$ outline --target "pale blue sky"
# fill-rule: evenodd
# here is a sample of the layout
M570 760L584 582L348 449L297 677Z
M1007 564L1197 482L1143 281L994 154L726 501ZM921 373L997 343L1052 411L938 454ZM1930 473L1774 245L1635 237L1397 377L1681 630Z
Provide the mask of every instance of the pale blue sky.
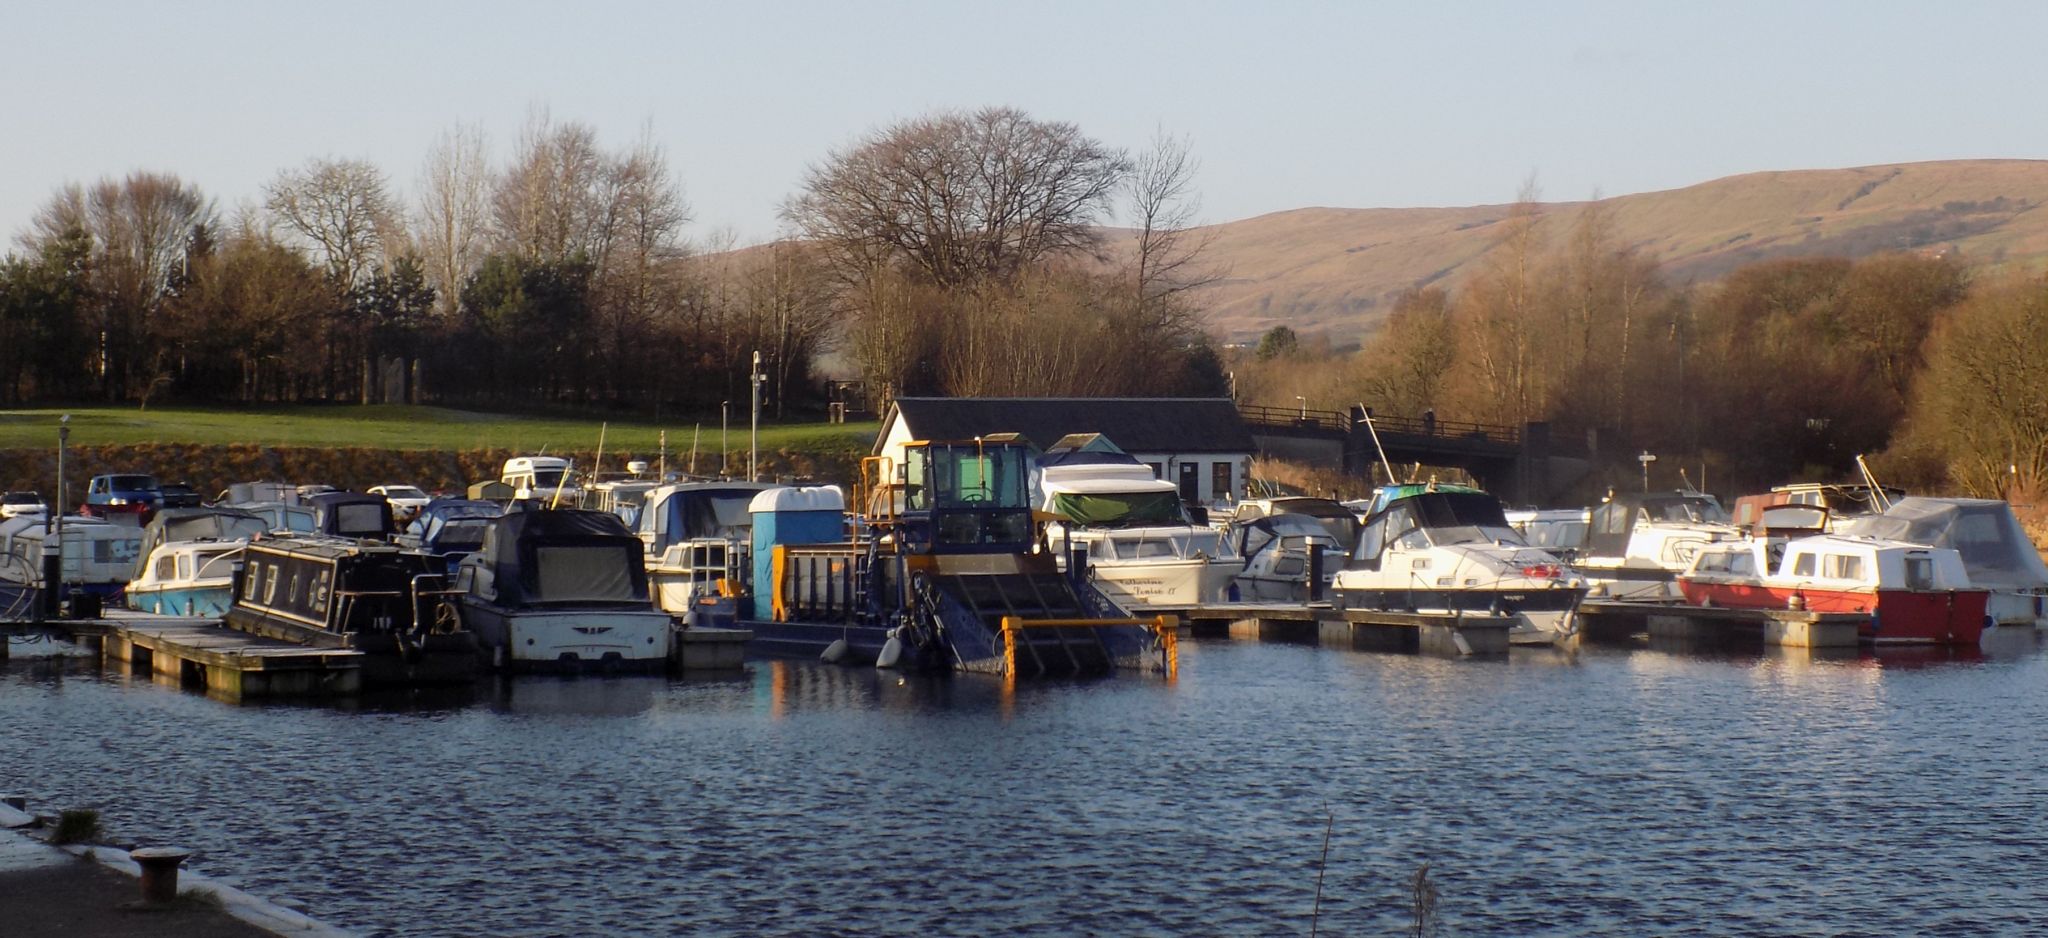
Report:
M1532 172L1547 199L1672 188L1739 172L1953 158L2048 156L2041 53L2048 3L980 3L226 3L186 3L10 3L0 22L0 231L11 236L58 184L143 168L180 173L232 210L279 170L317 156L369 158L410 191L424 153L441 130L461 120L483 124L501 157L533 105L594 126L605 144L627 145L650 123L695 207L694 238L728 227L750 242L776 233L778 204L798 186L805 166L866 130L935 108L1014 104L1041 118L1068 120L1111 145L1141 147L1158 126L1191 137L1201 161L1205 221L1224 221L1302 206L1452 205L1507 201Z

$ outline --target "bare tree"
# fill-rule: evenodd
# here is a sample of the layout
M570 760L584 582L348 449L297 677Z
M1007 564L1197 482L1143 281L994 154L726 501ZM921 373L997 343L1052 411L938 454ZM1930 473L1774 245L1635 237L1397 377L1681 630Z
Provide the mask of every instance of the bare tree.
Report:
M785 207L785 215L808 238L825 246L837 266L856 275L888 263L904 263L937 284L951 287L990 277L1002 279L1045 257L1097 247L1098 224L1131 164L1123 154L1084 136L1074 124L1036 121L1014 108L988 108L970 113L947 112L899 123L834 154L807 173L803 191Z
M266 206L288 229L311 244L318 251L332 280L343 289L357 285L382 262L398 217L381 170L366 161L315 159L302 169L282 171L266 188Z
M486 139L480 127L460 124L443 133L426 158L420 178L419 231L417 241L444 317L455 310L462 284L475 269L485 252L490 194Z
M495 183L492 207L495 233L504 247L530 260L560 261L579 253L594 258L602 253L606 232L600 230L603 220L596 194L603 183L606 168L593 131L588 125L573 122L556 124L545 110L535 111L522 133L513 162Z

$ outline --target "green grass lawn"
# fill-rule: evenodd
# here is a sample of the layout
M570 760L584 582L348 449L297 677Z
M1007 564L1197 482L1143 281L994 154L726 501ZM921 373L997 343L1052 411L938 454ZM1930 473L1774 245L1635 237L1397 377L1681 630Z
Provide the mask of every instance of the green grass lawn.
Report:
M39 448L55 445L59 415L70 413L71 442L80 446L157 443L234 444L310 447L365 447L399 450L458 450L500 448L528 452L594 449L599 442L600 420L519 417L426 406L303 405L239 409L217 408L159 408L141 412L131 407L0 410L0 449ZM761 449L813 452L863 452L873 443L877 422L839 424L820 423L764 424L761 431ZM688 454L698 422L694 417L659 426L644 422L611 422L604 441L607 452L655 453L659 430L667 429L670 454ZM697 440L702 452L718 452L721 431L715 413ZM748 447L748 428L742 415L737 415L726 440L730 450L743 451Z

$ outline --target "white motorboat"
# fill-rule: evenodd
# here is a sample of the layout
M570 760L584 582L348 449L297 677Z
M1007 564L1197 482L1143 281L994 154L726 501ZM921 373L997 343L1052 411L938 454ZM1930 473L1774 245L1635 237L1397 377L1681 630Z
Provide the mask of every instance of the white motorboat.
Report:
M1332 500L1303 496L1249 499L1239 504L1225 530L1227 544L1242 560L1244 566L1234 585L1236 599L1249 602L1308 602L1318 594L1326 597L1357 538L1359 521L1353 509ZM1309 582L1312 570L1320 567L1322 584L1312 592Z
M1076 550L1085 555L1088 573L1096 588L1123 606L1191 607L1228 600L1233 583L1245 567L1217 530L1192 523L1184 511L1177 484L1157 478L1149 467L1121 452L1077 451L1049 454L1039 461L1040 510L1053 518L1046 525L1048 544L1062 565L1073 563Z
M1713 544L1741 539L1743 535L1714 496L1695 491L1615 493L1590 511L1587 532L1571 565L1590 582L1594 594L1625 601L1675 602L1682 599L1676 581L1701 549Z
M656 606L692 625L732 619L752 579L752 502L760 492L783 487L770 483L731 481L677 483L652 488L644 497L636 528Z
M459 593L463 621L495 666L512 670L585 669L653 670L665 666L673 639L671 616L653 607L639 542L614 515L577 509L514 509L491 521L479 551L463 559L457 569L455 589Z
M176 508L160 510L143 532L140 548L141 559L125 592L129 608L162 614L211 617L224 616L232 604L235 568L248 541L268 533L266 520L253 513L233 508Z
M1547 551L1529 545L1506 521L1500 502L1490 494L1467 486L1430 483L1386 486L1375 502L1379 507L1362 528L1356 548L1335 581L1332 603L1340 607L1403 611L1440 615L1504 617L1511 620L1509 638L1512 644L1553 644L1575 634L1577 606L1587 592L1587 582Z

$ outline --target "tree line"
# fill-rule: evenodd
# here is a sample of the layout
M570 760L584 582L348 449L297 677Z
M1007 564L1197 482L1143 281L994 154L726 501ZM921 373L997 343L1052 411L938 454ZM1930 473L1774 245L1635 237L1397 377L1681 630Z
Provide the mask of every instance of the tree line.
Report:
M2048 355L2048 280L2037 274L1973 271L1951 252L1777 259L1749 264L1710 284L1672 284L1653 256L1617 242L1611 220L1596 202L1549 215L1527 197L1508 215L1479 269L1454 290L1414 288L1399 296L1385 322L1351 351L1334 351L1332 336L1303 338L1282 327L1230 359L1241 397L1291 407L1299 394L1312 406L1334 409L1361 403L1379 412L1505 424L1547 420L1556 436L1589 439L1602 461L1596 483L1636 484L1639 452L1649 451L1675 487L1681 465L1692 483L1746 490L1788 481L1854 478L1856 455L1869 455L1883 482L2001 497L2028 497L2048 490L2048 406L2040 377Z
M383 169L361 160L321 158L278 172L257 202L228 211L175 173L145 172L58 188L0 264L0 403L52 400L224 403L414 399L515 408L554 406L705 412L748 395L753 353L761 352L771 413L817 402L819 356L843 347L874 403L891 394L1083 394L1217 392L1222 374L1194 303L1193 162L1184 142L1166 138L1138 157L1095 141L1070 124L1040 121L1012 108L930 114L874 132L816 164L783 208L791 238L740 249L729 236L693 245L686 235L692 211L662 149L647 140L608 149L589 126L536 113L502 162L492 163L481 131L459 126L433 144L406 199ZM1104 225L1122 210L1133 225L1127 258L1114 259Z

